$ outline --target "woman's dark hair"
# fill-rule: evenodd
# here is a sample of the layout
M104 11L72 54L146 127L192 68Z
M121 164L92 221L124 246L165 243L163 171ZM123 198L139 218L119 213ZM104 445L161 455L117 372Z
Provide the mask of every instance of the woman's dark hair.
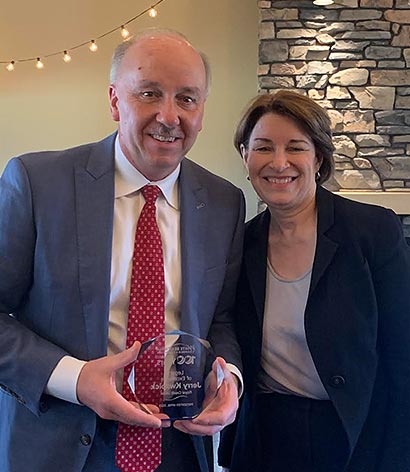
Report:
M313 100L296 92L282 90L272 94L265 94L259 95L253 99L244 113L237 127L234 138L234 145L241 155L241 145L248 149L250 136L255 126L261 117L268 113L272 113L285 116L293 120L298 127L311 139L315 147L316 155L320 163L319 173L317 179L318 185L326 182L332 175L334 168L334 162L333 153L335 149L332 140L331 121L325 109L324 109Z

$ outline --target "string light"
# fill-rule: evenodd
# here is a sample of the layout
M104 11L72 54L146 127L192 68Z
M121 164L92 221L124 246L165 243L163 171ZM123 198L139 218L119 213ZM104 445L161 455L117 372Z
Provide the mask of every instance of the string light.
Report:
M95 37L95 39L78 44L66 50L62 50L46 54L42 54L36 57L32 57L12 60L0 60L0 65L4 64L7 71L14 71L16 63L31 62L35 62L36 68L41 69L45 67L43 61L39 58L47 59L54 56L63 55L63 59L66 63L70 62L72 58L68 51L72 51L88 45L90 51L94 52L98 50L98 47L96 41L114 33L119 31L124 40L130 38L130 33L126 26L147 13L150 17L155 18L158 13L155 7L162 3L165 0L158 0L157 2L139 13L132 18L118 26L100 35Z
M92 52L96 52L98 49L98 47L96 43L95 44L95 40L91 40L90 44L89 45L89 50Z
M37 57L36 62L36 68L38 69L42 69L44 68L44 64L41 60L40 57Z
M313 0L313 4L314 4L318 6L323 6L332 5L334 2L334 0Z
M157 10L153 7L151 7L149 11L149 15L151 18L155 18L157 15Z
M72 58L70 54L65 49L63 56L63 58L64 62L68 63L70 62Z
M122 25L121 28L121 36L125 39L126 39L130 36L130 32L126 29L124 25Z

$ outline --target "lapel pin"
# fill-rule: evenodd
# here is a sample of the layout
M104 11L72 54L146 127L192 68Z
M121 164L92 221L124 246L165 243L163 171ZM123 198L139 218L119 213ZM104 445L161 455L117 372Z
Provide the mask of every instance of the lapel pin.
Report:
M197 209L201 209L201 208L205 207L205 203L203 202L199 202L196 206Z

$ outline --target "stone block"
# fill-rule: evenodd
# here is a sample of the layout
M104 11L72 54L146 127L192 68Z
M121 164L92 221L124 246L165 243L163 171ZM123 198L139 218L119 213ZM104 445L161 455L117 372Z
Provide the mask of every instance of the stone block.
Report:
M304 25L301 22L297 21L277 21L275 24L278 29L289 28L303 28Z
M270 73L273 75L300 75L306 73L307 69L307 62L298 62L294 61L296 62L280 63L272 64L271 66Z
M360 7L371 8L375 8L379 9L384 8L391 8L393 5L393 0L361 0L360 3Z
M361 51L368 46L369 46L370 42L368 41L361 42L349 41L339 40L341 41L336 41L334 45L331 48L332 51Z
M362 149L358 152L358 156L361 157L383 157L396 156L403 155L404 153L404 149L402 148L393 148L389 147L387 148L383 147L380 147L376 148L366 148Z
M310 98L317 101L322 100L325 96L325 91L323 90L310 89L309 91L308 89L308 94L309 98Z
M263 0L259 0L258 3L258 7L261 9L266 9L271 7L271 1Z
M382 16L382 11L374 9L345 9L340 12L339 19L343 21L371 20L379 20Z
M351 158L356 156L357 152L357 149L355 143L348 136L344 135L337 135L333 137L333 142L335 146L335 150L337 154L346 156Z
M362 148L364 147L385 146L390 146L390 140L389 136L385 135L371 134L364 134L360 135L353 136L354 141Z
M375 126L373 112L369 111L353 110L348 110L343 112L344 116L343 128L343 132L348 133L373 133L375 130Z
M320 61L311 61L307 63L307 73L312 75L317 74L330 74L334 73L337 69L333 63L332 62Z
M355 100L351 99L349 100L342 100L336 101L334 108L339 110L358 109L358 104Z
M259 60L260 64L279 61L287 61L289 52L286 41L274 41L269 40L265 41L261 41L259 47Z
M387 31L349 31L341 34L337 38L344 39L349 39L370 40L381 40L385 39L390 40L391 38L391 33ZM397 44L392 44L395 45Z
M381 189L381 184L380 179L377 173L373 170L367 169L362 170L353 170L335 171L334 177L338 184L340 185L341 189L374 190Z
M259 38L262 39L274 39L275 35L275 30L274 23L272 22L261 22L259 26Z
M410 9L406 11L400 10L388 10L384 12L384 18L389 21L394 23L405 24L409 24L410 22Z
M280 39L305 38L314 38L317 34L316 30L302 28L304 29L295 28L297 29L284 29L277 32L277 38Z
M370 81L371 85L401 86L410 84L410 70L402 70L398 71L388 70L375 70L370 72Z
M352 163L350 162L336 162L334 167L335 171L341 171L350 169L354 169L354 167Z
M326 76L314 75L309 75L305 75L297 76L296 79L296 86L299 88L311 88L311 87L315 88L320 89L324 88L327 84L328 77Z
M378 133L394 135L405 135L410 134L410 126L376 126L376 130Z
M258 76L267 75L269 73L270 69L270 65L268 64L263 64L258 66L258 72L257 70Z
M356 23L356 30L375 30L390 31L391 23L387 21L377 20L371 20L369 21L361 21Z
M297 45L299 46L290 46L289 51L289 59L291 60L295 60L306 59L307 54L308 50L308 46L301 46Z
M316 37L317 42L321 45L329 45L334 44L336 40L330 35L325 33L323 34L318 34Z
M342 100L343 99L350 99L351 95L346 87L334 86L329 85L326 90L327 90L327 98L330 99Z
M398 180L384 180L383 183L384 188L390 188L388 189L397 188L403 188L404 186L404 181Z
M263 76L259 78L259 86L264 89L269 89L288 88L292 88L295 86L295 82L292 77L274 76L275 77L269 76Z
M410 67L410 48L407 48L403 50L403 54L406 64L407 67Z
M332 75L329 79L329 83L333 85L345 86L349 86L362 85L366 84L369 76L369 71L365 69L360 69L353 68L349 69L342 70Z
M280 20L297 20L298 18L299 10L296 8L285 8L281 9L273 8L274 9L262 10L261 13L261 20L273 20L275 21Z
M377 124L390 125L403 125L407 124L410 125L410 117L408 111L398 110L388 111L375 112L375 116Z
M350 22L335 22L319 30L319 33L324 34L334 35L338 33L348 32L350 31L354 31L355 28L354 23Z
M358 158L354 158L353 161L356 167L357 167L360 169L371 169L372 167L371 162L367 159L362 158L360 157L356 157Z
M334 61L338 61L355 60L359 61L363 58L363 54L360 52L331 52L329 56L329 60Z
M369 86L367 87L350 87L349 89L353 94L355 98L359 101L359 105L361 109L375 109L388 110L393 109L395 97L395 87L379 87Z
M401 57L402 49L397 47L377 46L370 46L365 49L364 53L366 58L379 60L388 58L389 59L397 59Z
M410 87L396 87L396 91L398 95L403 96L405 96L410 95Z
M325 60L328 58L329 52L329 47L327 46L309 46L308 49L306 57L307 59L312 61L317 60Z
M377 158L373 158L372 161L373 164L381 176L383 180L388 179L410 179L410 157L404 156L399 157Z
M376 61L372 60L355 60L357 61L351 60L347 60L349 61L342 61L340 65L340 69L353 68L357 67L358 68L375 68L377 64Z
M400 29L398 34L393 37L391 44L394 46L406 47L410 47L410 25L403 25Z
M382 69L401 69L405 68L405 62L401 61L394 61L386 60L384 61L379 61L378 67Z
M358 0L339 0L333 4L330 8L358 8L359 4Z
M393 136L392 138L393 144L403 144L410 143L410 135L403 135L401 136Z

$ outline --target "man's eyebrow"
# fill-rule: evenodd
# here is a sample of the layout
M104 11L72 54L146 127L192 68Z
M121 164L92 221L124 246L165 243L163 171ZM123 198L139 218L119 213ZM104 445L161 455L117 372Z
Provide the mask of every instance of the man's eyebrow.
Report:
M150 87L160 87L160 83L155 81L149 80L144 80L144 79L137 82L137 86Z
M202 94L201 93L201 89L198 87L194 86L190 87L191 86L187 86L182 88L179 90L179 93L190 93L198 95Z

